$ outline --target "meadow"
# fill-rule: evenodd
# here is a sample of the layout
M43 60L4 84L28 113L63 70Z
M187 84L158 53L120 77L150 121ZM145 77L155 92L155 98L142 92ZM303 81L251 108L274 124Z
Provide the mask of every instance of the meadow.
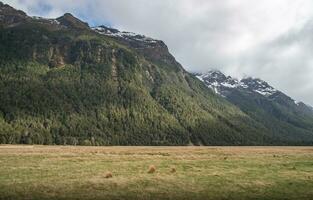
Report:
M37 146L3 145L0 148L0 199L10 199L14 200L25 199L43 200L48 199L88 199L138 199L142 200L149 199L192 199L221 200L232 199L236 200L255 199L265 200L280 199L287 199L304 200L313 199L313 147L85 147L63 146Z

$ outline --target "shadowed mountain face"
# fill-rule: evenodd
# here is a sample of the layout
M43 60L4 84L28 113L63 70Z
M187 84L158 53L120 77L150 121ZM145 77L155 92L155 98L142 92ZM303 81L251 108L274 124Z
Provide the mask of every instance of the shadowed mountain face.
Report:
M23 22L27 20L28 18L28 16L22 11L17 10L6 4L3 4L1 1L0 4L0 13L1 11L0 20L0 24L6 26L14 26L15 24Z
M91 28L85 23L70 14L54 19L48 19L37 17L30 17L21 11L17 11L8 5L0 4L0 143L108 145L255 145L282 144L310 144L313 140L313 134L304 136L295 132L292 136L284 138L274 134L264 124L213 92L193 75L185 71L169 52L167 46L161 41L138 34L120 31L103 26Z
M208 73L202 74L196 74L196 76L206 84L210 88L218 94L239 107L248 115L255 120L267 127L272 133L278 137L293 140L305 140L305 138L310 138L313 132L313 112L310 106L308 106L301 102L298 102L285 94L277 90L261 79L251 78L251 77L240 80L225 75L219 71L209 71Z

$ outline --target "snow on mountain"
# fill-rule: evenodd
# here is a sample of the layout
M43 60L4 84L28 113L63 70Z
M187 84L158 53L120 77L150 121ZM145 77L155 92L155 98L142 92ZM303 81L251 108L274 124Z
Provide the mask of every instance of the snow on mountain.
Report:
M116 29L110 28L107 27L102 25L102 26L93 27L92 29L100 34L105 35L112 37L121 38L128 40L135 40L140 42L149 43L156 43L159 41L154 39L147 37L143 35L138 34L130 32L126 32L124 31L122 32Z
M46 22L50 22L52 24L60 25L60 22L56 19L45 18L36 16L31 17L36 20Z
M298 107L306 107L313 111L313 108L303 103L304 102L297 101L293 99L276 89L271 86L266 82L258 78L254 78L250 77L239 80L226 75L221 72L217 70L211 70L206 73L202 74L195 74L198 79L205 83L206 86L212 89L215 93L220 95L223 97L227 97L230 92L236 90L240 90L250 94L257 95L261 95L267 98L277 101L281 101L288 102L288 104L293 104Z
M216 70L212 70L204 74L196 74L196 77L200 80L204 82L207 86L215 91L215 93L220 94L222 94L225 88L236 88L240 87L244 88L248 87L237 79L230 77L231 76L226 77L222 72Z
M302 103L296 100L294 100L294 103L299 106L299 104Z
M206 85L217 87L222 86L222 85L226 87L230 87L232 88L237 87L238 83L238 80L234 79L230 77L226 77L224 74L219 71L210 71L204 74L197 74L196 77L206 83L208 84Z
M268 97L274 94L278 91L272 87L267 83L264 81L260 79L251 78L251 77L239 80L235 78L229 77L231 76L226 76L221 72L216 70L212 70L204 74L196 74L196 77L202 81L209 87L213 89L216 93L223 94L227 89L234 88L250 90L250 91L255 92L261 95Z
M241 82L248 86L248 89L250 89L264 96L270 96L276 93L278 91L272 87L266 82L262 80L257 78L257 79L249 77L249 78L242 79L240 82Z

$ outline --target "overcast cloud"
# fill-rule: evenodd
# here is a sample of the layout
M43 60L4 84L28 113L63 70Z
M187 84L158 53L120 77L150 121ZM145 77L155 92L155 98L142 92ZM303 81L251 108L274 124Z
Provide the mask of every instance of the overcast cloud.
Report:
M57 17L66 12L70 12L86 21L91 25L99 25L104 24L120 29L144 34L165 41L170 50L180 63L188 70L194 72L203 72L213 68L218 69L226 73L240 78L246 75L258 77L267 81L274 86L296 99L313 105L313 0L226 0L220 1L212 0L86 0L5 0L3 1L25 11L30 15L38 15L46 17Z

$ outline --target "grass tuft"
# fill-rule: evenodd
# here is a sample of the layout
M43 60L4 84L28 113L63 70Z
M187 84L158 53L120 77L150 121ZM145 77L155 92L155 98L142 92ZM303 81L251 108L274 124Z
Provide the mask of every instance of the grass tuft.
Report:
M154 165L150 165L149 168L148 173L150 173L151 174L156 172L156 167Z
M105 174L105 178L112 178L113 176L114 175L110 172L108 172Z

